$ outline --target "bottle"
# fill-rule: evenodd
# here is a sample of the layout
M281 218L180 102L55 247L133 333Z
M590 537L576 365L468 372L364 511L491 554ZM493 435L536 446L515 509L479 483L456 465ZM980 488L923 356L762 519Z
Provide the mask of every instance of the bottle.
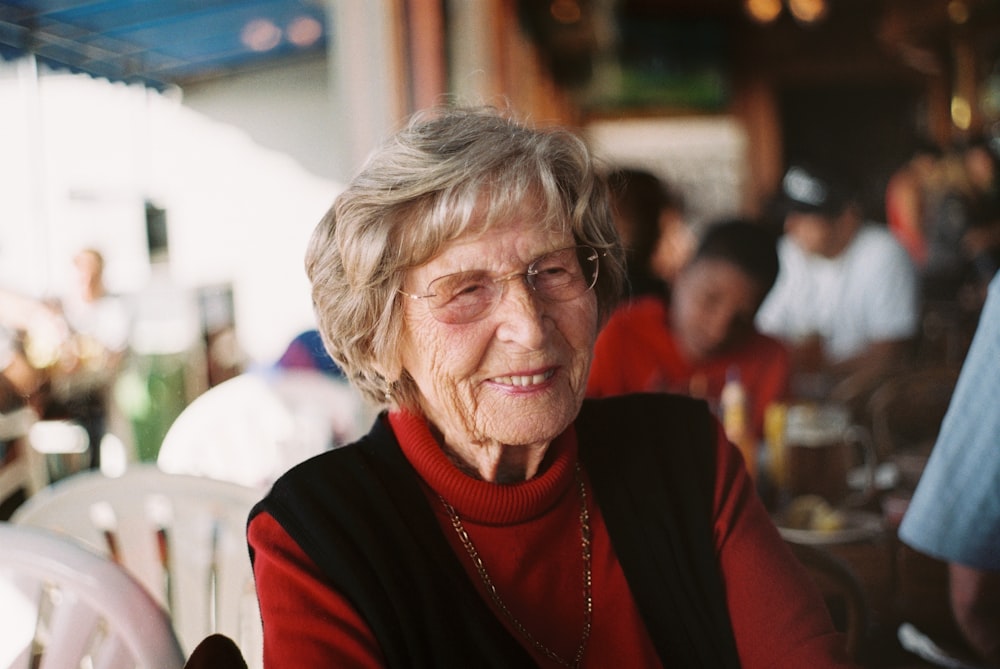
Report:
M741 452L744 458L746 467L752 480L756 481L757 473L757 445L749 426L749 414L747 394L741 380L738 368L734 366L728 369L725 383L720 396L720 405L723 426L727 437Z
M781 402L773 402L765 409L764 426L764 441L767 450L768 478L778 490L784 490L787 485L786 442L785 434L788 409L787 405Z

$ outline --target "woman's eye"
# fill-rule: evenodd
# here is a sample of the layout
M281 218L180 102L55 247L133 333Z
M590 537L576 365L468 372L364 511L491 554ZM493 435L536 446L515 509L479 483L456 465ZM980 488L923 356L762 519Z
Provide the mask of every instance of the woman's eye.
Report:
M553 275L557 275L568 272L567 268L561 265L553 265L539 268L538 273L540 274Z
M556 284L567 280L571 278L571 271L564 265L555 264L541 267L536 270L535 277L535 283L540 282L544 284Z
M460 283L450 286L447 294L449 300L460 299L472 299L485 293L487 286L483 281L469 281L468 282Z

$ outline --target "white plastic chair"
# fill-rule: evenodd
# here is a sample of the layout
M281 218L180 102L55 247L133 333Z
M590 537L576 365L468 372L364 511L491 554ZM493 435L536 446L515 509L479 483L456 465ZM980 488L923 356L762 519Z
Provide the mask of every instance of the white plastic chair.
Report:
M29 446L28 435L33 425L37 424L37 416L31 408L25 407L0 415L0 441L9 441L14 452L5 462L0 463L0 503L21 490L28 496L33 494L48 482L44 457Z
M262 653L262 632L244 531L249 511L262 494L254 489L210 478L165 473L152 464L133 465L121 476L114 479L93 471L79 473L52 485L27 500L12 516L12 522L49 528L71 535L115 559L128 569L170 613L183 649L187 654L210 633L221 633L236 641L251 667L259 666Z
M74 541L44 529L0 523L0 646L0 665L12 669L59 669L88 666L98 669L180 669L184 664L184 657L167 614L140 584L118 565Z
M164 437L157 459L160 468L169 472L207 476L265 490L291 466L325 450L355 440L367 432L376 413L365 404L358 392L347 383L313 370L291 369L287 370L262 370L243 374L223 382L205 392L188 405L175 420Z

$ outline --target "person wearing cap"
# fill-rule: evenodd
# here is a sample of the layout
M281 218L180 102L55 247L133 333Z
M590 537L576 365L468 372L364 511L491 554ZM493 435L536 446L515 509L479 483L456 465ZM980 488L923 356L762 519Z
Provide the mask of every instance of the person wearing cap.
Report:
M857 198L843 179L811 166L793 165L782 178L781 193L784 209L784 234L779 242L780 271L776 282L758 312L756 321L760 330L785 341L792 350L793 371L792 392L804 397L825 398L836 383L850 378L848 385L863 394L900 360L917 331L919 319L917 274L908 253L885 226L865 221Z

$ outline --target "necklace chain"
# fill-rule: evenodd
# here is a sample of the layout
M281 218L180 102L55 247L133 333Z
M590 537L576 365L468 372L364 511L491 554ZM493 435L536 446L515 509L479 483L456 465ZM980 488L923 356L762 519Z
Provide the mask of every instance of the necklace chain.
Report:
M591 533L586 488L579 465L576 466L575 474L580 500L580 515L583 573L584 624L580 642L572 661L568 661L534 638L519 620L515 618L499 594L496 587L488 573L484 563L456 511L443 497L439 497L450 519L451 523L469 556L492 601L508 621L532 646L550 659L565 667L576 669L581 665L592 628L592 611Z

